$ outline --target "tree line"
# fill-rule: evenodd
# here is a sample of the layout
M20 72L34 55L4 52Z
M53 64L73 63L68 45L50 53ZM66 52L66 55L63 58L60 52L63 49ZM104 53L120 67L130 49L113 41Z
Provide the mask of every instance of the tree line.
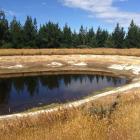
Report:
M106 30L99 28L101 27L99 27L96 32L93 27L89 28L90 29L85 28L82 26L80 27L79 32L73 31L71 29L67 24L62 28L61 29L58 23L54 23L50 21L45 24L41 25L38 30L37 23L37 21L35 17L34 19L28 15L25 22L23 26L14 16L13 21L9 22L6 18L4 11L0 11L0 48L104 48L102 47L109 48L140 48L140 27L134 23L133 19L130 24L127 32L125 32L123 27L121 27L118 22L112 33L110 33Z

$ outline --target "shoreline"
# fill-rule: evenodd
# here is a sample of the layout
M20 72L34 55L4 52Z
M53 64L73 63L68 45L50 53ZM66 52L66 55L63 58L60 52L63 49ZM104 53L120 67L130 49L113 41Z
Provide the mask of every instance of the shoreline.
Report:
M77 107L100 98L104 98L106 96L114 95L118 93L123 93L121 92L127 91L131 89L140 87L140 82L139 73L137 74L133 72L133 69L128 68L124 68L124 60L126 61L125 62L129 60L133 61L133 58L135 61L135 57L123 57L122 55L122 60L117 59L117 57L120 58L120 56L114 56L114 60L113 58L114 63L112 63L112 57L108 56L104 56L86 55L70 56L64 55L66 56L59 56L59 60L55 61L57 59L53 56L46 56L45 60L41 61L39 57L40 62L35 64L34 65L35 62L39 62L38 61L35 57L36 56L32 56L34 62L34 64L27 61L24 65L29 66L25 70L24 67L10 67L16 64L17 66L17 62L11 65L9 64L10 60L6 61L5 66L5 68L8 62L8 68L3 69L7 71L2 72L3 68L0 68L0 76L1 78L15 76L24 76L32 74L30 75L32 76L37 74L52 74L73 73L77 74L78 73L86 74L88 73L93 74L98 73L106 75L112 75L110 76L120 77L124 76L130 80L131 82L128 84L121 87L116 88L107 92L101 92L100 94L83 99L69 103L61 105L61 106L39 111L33 112L24 113L20 113L8 115L4 115L0 116L0 120L9 119L13 119L25 117L36 116L40 115L42 113L48 113L60 110L61 109L67 109L73 107ZM135 62L131 64L130 63L127 65L136 65ZM77 58L77 62L73 60ZM99 59L104 58L103 61ZM0 65L4 64L5 63L0 63ZM16 60L15 58L15 60L11 60L12 62ZM136 60L140 62L140 59ZM113 68L112 65L116 65ZM72 58L70 59L68 61L68 58ZM21 62L20 65L23 65ZM42 64L42 67L39 65ZM74 64L78 64L79 65L74 65ZM22 57L25 59L26 55L25 57ZM37 70L39 70L39 73L38 72ZM49 58L49 60L46 59ZM136 66L139 67L139 65ZM36 68L39 67L39 69ZM95 58L97 59L92 59Z

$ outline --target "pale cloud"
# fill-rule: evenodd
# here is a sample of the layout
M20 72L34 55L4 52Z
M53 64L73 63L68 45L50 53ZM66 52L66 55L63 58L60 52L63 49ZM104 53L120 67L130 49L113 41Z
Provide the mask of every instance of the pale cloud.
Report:
M16 16L16 13L15 12L10 10L6 10L5 12L7 12L5 13L11 16Z
M89 12L89 16L90 18L94 18L94 17L102 19L107 22L111 23L115 23L118 22L122 25L127 27L132 19L139 25L140 25L140 13L125 11L122 10L118 7L114 6L114 3L117 2L125 2L129 0L61 0L61 1L65 6L75 8L79 8L88 12Z
M129 0L120 0L118 1L123 2L127 1Z
M47 3L46 2L42 2L41 5L45 6Z
M0 10L4 11L6 15L11 16L16 16L17 15L16 12L12 11L13 10L8 10L4 8L1 8Z

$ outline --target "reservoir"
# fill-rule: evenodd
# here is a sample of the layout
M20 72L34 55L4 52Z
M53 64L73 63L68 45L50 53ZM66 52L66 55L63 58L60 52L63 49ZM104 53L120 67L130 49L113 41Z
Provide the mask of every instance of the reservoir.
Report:
M61 74L55 75L57 74L53 75L31 76L16 77L6 78L1 78L0 81L0 115L4 115L8 114L17 113L31 109L35 107L40 107L46 105L56 104L79 100L84 98L88 96L93 96L100 93L96 92L99 91L115 87L118 87L123 85L127 83L127 82L126 78L113 77L109 76L98 75L86 74Z

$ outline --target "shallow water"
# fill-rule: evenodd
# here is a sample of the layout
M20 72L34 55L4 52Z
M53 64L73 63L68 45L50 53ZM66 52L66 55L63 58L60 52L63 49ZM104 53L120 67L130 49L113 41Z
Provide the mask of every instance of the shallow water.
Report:
M97 94L96 90L97 91L104 90L104 89L112 87L117 87L126 84L127 80L124 78L119 78L108 76L95 75L79 74L66 74L60 75L53 75L37 76L19 77L0 79L0 115L15 113L24 111L31 108L40 106L47 105L54 103L64 103L70 101L74 101L80 99L81 99L92 94L93 95Z

